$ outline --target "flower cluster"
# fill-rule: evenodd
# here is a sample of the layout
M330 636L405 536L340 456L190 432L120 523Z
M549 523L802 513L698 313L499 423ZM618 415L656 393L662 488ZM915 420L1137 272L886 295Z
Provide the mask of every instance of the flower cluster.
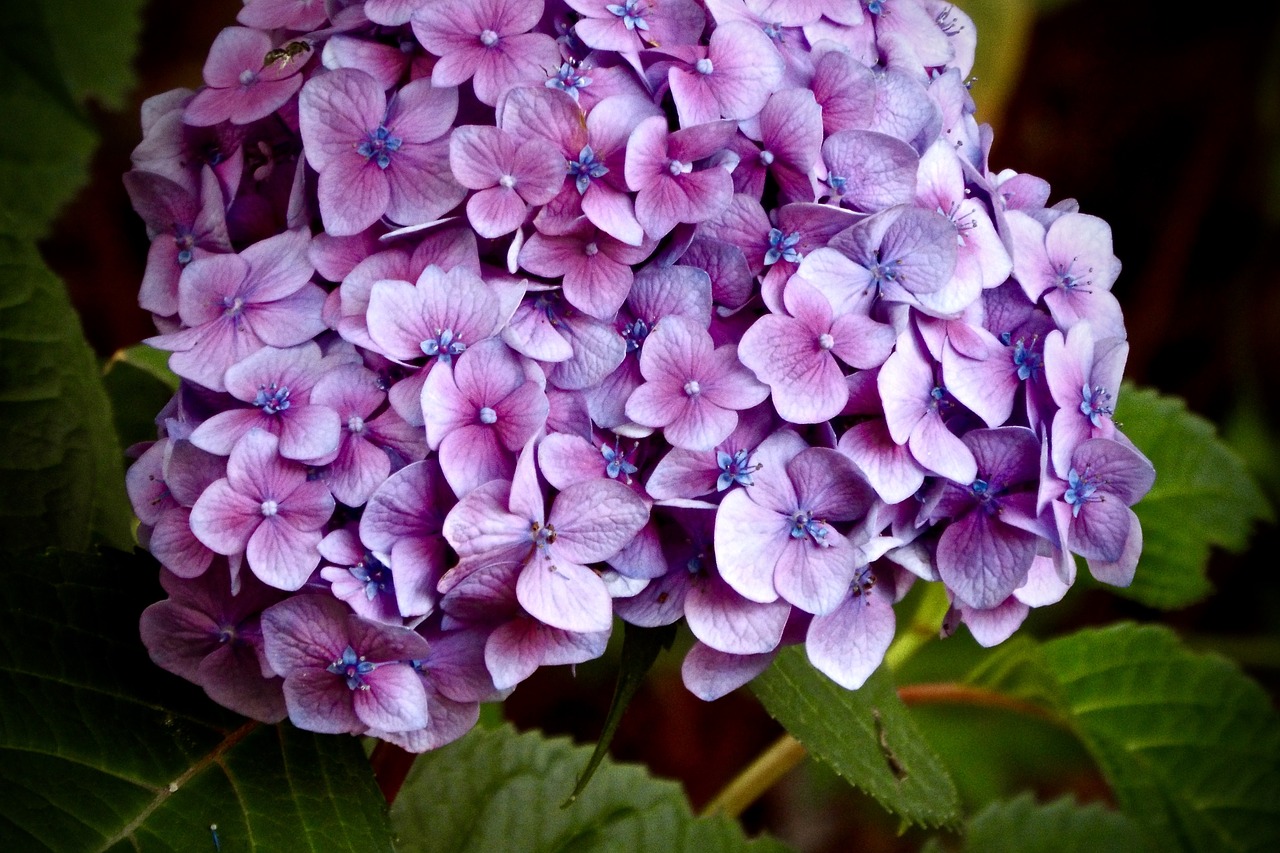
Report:
M944 631L963 622L982 644L1002 642L1033 607L1056 602L1073 582L1078 554L1098 579L1123 586L1133 577L1142 535L1131 506L1152 486L1154 471L1111 420L1128 344L1112 285L1119 272L1107 224L1068 201L1052 205L1043 179L987 167L991 130L977 123L966 83L975 52L973 23L943 0L334 0L251 0L211 47L202 88L151 97L126 185L154 240L140 296L182 385L127 477L144 544L162 562L168 598L145 611L141 632L153 658L237 711L318 731L368 733L419 751L456 739L476 721L479 702L500 698L540 667L599 657L617 617L641 627L685 621L696 639L682 673L695 694L711 700L755 677L784 644L802 643L815 667L854 689L878 666L895 632L893 604L917 581L943 583L953 605Z

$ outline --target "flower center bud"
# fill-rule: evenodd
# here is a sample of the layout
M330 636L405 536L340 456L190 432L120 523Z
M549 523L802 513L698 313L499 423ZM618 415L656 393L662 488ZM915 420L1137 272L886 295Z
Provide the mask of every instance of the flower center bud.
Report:
M583 248L584 254L588 257L594 257L599 251L598 245L594 242L588 242Z
M253 84L257 79L257 74L254 70L246 69L239 74L238 79L239 83L243 86L248 86Z
M498 180L499 185L507 189L510 189L514 187L516 183L516 178L511 175L504 175Z
M682 174L689 174L692 170L692 165L683 163L677 159L673 159L669 161L668 168L669 173L673 176L678 176Z
M479 37L480 42L486 47L492 47L498 42L499 38L498 34L492 30L486 29L482 31Z
M825 350L830 350L833 348L835 341L833 336L828 333L823 333L818 338L817 342L820 349Z
M766 149L761 151L759 155L760 161L766 166L771 165L775 160L775 155L770 151Z
M695 64L695 70L700 74L705 75L709 75L714 69L712 61L708 58L701 58Z
M699 394L701 390L700 385L697 380L690 380L682 387L687 396L695 396Z
M363 432L365 427L365 423L361 417L357 415L354 415L349 418L347 426L348 430L354 434L359 434Z
M260 509L261 515L265 518L270 518L277 515L279 508L278 503L274 500L267 500L262 502Z
M480 409L479 414L479 418L480 422L486 425L491 425L497 422L498 417L496 411L492 408L487 406Z

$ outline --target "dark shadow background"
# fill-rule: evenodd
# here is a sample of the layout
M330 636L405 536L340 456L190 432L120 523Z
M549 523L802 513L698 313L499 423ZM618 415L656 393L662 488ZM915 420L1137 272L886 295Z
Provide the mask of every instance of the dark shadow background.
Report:
M1280 407L1275 390L1280 383L1280 11L1276 3L1183 15L1154 0L1074 0L1040 16L1031 35L1026 65L996 133L990 165L1040 175L1053 185L1052 201L1075 196L1084 211L1109 220L1124 270L1115 288L1126 314L1132 348L1127 372L1130 380L1184 397L1191 409L1220 424L1274 500L1280 492ZM140 134L137 115L143 96L197 83L208 46L241 6L236 0L196 3L154 0L147 11L134 102L123 114L94 113L104 143L93 164L93 182L65 212L42 248L49 263L67 282L91 343L103 357L152 333L150 318L135 305L148 247L143 226L131 209L120 179ZM645 686L613 742L615 757L645 762L656 774L681 779L697 808L780 732L746 690L708 706L682 689L675 657ZM1280 585L1265 556L1280 545L1275 527L1262 529L1245 555L1216 554L1210 569L1218 593L1203 604L1170 615L1151 612L1104 592L1075 589L1054 619L1054 630L1123 619L1160 620L1188 635L1241 640L1237 658L1276 696L1280 689ZM917 850L919 835L900 836L884 813L817 769L796 771L745 816L749 828L776 831L804 850ZM595 740L612 691L608 664L541 672L514 694L505 711L519 725ZM1029 767L1030 781L1045 796L1068 789L1083 798L1106 797L1105 786L1069 756L1046 780ZM1012 732L1017 723L988 717L971 720L977 740Z

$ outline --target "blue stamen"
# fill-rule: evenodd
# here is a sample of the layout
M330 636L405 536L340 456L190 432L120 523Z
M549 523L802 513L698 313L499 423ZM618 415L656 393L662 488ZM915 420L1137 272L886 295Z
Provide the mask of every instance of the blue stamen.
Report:
M622 18L626 29L647 31L649 27L643 16L647 10L640 7L641 0L625 0L625 4L612 4L605 6L606 10L618 17Z
M1075 468L1069 470L1068 479L1069 487L1064 496L1065 501L1071 506L1073 518L1078 516L1083 504L1090 502L1097 502L1103 500L1102 496L1094 496L1097 489L1097 484L1093 483L1088 468L1082 476Z
M601 444L600 451L606 463L606 473L610 478L617 479L624 476L626 483L631 484L631 475L637 472L639 468L627 460L627 453L620 449L620 439L615 441L615 446L611 448L607 443Z
M390 154L399 149L402 143L401 138L392 136L390 131L382 124L377 129L366 133L364 138L356 147L357 153L369 160L374 160L379 168L385 170L391 163Z
M291 404L289 400L290 390L287 386L278 386L274 381L269 385L260 385L256 394L253 405L262 409L264 414L273 415L288 409Z
M801 240L800 232L794 232L785 236L780 229L771 228L769 235L769 248L766 253L764 260L765 265L771 265L780 260L796 263L801 262L803 255L794 248Z
M467 348L465 343L459 339L455 341L453 329L436 329L436 338L424 340L420 344L421 349L428 357L435 357L440 361L446 364L450 364L453 358L463 353Z
M632 353L638 351L642 346L650 331L649 325L642 319L638 318L624 327L622 334L626 341L627 352Z
M571 160L567 162L567 174L575 178L575 186L580 194L584 194L589 186L591 180L602 177L610 171L596 156L590 144L581 149L577 160Z
M592 78L582 75L573 64L566 62L560 66L555 75L546 81L544 85L548 88L558 89L565 92L577 100L579 91L591 84Z
M721 471L717 479L717 491L722 492L736 484L744 486L750 486L755 485L751 474L761 466L751 464L749 452L745 449L740 449L731 455L725 451L717 451L717 464Z
M373 601L379 593L386 591L391 581L391 570L370 552L366 551L361 562L348 568L352 576L363 583L365 596L368 601Z
M1020 381L1026 381L1037 376L1043 366L1043 360L1041 355L1031 350L1025 343L1025 339L1019 338L1014 347L1013 359L1017 369L1017 375Z
M823 520L814 520L810 510L797 510L792 516L792 528L790 532L791 538L802 539L807 536L811 537L815 545L827 547L826 538L828 530Z
M1081 413L1086 416L1094 427L1101 427L1101 421L1104 416L1112 416L1113 409L1109 404L1112 395L1104 388L1100 386L1093 386L1092 391L1087 383L1082 388L1082 402L1080 406Z
M352 646L348 645L343 653L342 658L328 665L327 671L344 678L347 686L350 690L368 690L369 686L364 681L364 676L376 669L377 665L358 657Z

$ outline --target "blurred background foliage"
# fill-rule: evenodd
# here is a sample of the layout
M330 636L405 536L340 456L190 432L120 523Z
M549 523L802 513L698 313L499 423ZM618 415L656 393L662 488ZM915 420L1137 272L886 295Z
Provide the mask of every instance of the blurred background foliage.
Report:
M996 127L990 166L1038 174L1054 186L1053 201L1074 196L1084 211L1109 220L1124 270L1114 289L1124 307L1132 346L1127 373L1129 380L1186 399L1189 409L1218 424L1274 505L1280 500L1280 399L1271 392L1280 382L1280 185L1280 5L1264 4L1221 14L1201 7L1190 16L1154 0L963 0L979 31L979 54L972 85L980 120ZM148 247L143 225L131 210L120 179L139 136L138 113L142 99L174 87L198 85L204 56L218 31L234 20L239 0L153 0L144 7L133 94L120 98L129 81L78 80L68 98L92 97L88 123L51 114L49 121L67 121L67 139L93 131L103 142L87 166L91 183L62 212L38 246L46 262L65 281L93 348L102 360L153 332L148 316L135 305ZM1239 661L1274 699L1280 694L1280 582L1269 561L1280 545L1277 528L1269 524L1239 553L1214 553L1208 574L1216 592L1201 604L1168 613L1151 610L1082 580L1062 604L1034 613L1022 630L1040 638L1124 619L1162 622L1173 627L1194 647L1218 651ZM679 654L667 654L641 689L614 739L612 753L680 781L697 809L781 732L747 690L708 705L688 694L679 682ZM917 711L925 735L952 769L967 810L1030 789L1042 803L1068 794L1083 802L1108 802L1109 791L1075 738L1045 720L998 711L926 706ZM743 816L750 830L767 829L799 850L907 851L921 848L921 832L901 834L893 818L816 763L807 761ZM541 671L509 699L505 713L520 729L537 728L586 742L597 738L609 703L616 655L584 666ZM897 674L901 683L953 679L970 668L980 651L964 630L945 643L933 643ZM25 38L22 15L6 13L5 64L21 65L26 54L60 48ZM67 0L41 0L46 12L63 12L109 39L129 38ZM0 132L0 149L21 144L22 130ZM131 434L137 413L117 413L117 429ZM1018 814L1012 805L993 822Z

